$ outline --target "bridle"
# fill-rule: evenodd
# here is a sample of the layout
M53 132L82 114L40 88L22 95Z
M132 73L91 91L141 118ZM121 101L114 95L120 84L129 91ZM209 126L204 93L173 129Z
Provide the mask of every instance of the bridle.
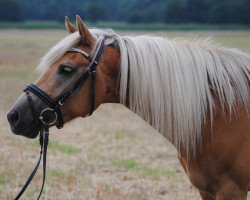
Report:
M25 94L26 92L27 99L31 109L33 117L40 120L43 125L43 131L40 132L40 144L41 148L40 152L40 156L36 165L34 169L21 190L14 200L16 200L20 198L27 188L32 180L40 164L41 159L43 154L43 180L41 189L39 195L37 199L39 199L42 193L45 181L46 169L46 161L47 149L49 138L49 127L55 124L58 129L63 128L64 124L63 115L62 117L61 107L70 96L79 92L80 89L89 77L91 77L89 104L90 106L87 116L90 116L94 110L95 94L96 68L103 52L105 39L104 37L100 37L97 42L96 50L94 56L92 57L86 52L80 49L76 48L72 48L66 52L72 52L79 53L89 60L89 64L82 74L72 86L67 91L62 94L56 99L51 98L48 94L35 85L33 84L28 84L24 90ZM31 92L41 99L48 107L42 110L39 116L36 113L34 103L30 94ZM50 121L46 120L44 116L46 112L54 114L54 118Z
M57 120L54 120L58 122L57 123L56 125L58 129L63 128L64 123L61 110L60 108L71 95L78 93L81 87L90 76L91 76L90 94L90 106L89 113L86 115L88 116L92 114L94 110L95 90L96 68L97 65L102 54L104 47L104 41L105 39L103 37L98 39L97 45L97 49L93 58L86 52L80 49L76 48L72 48L66 52L74 52L79 53L89 60L90 62L88 66L83 73L73 85L72 87L62 94L56 99L51 98L48 94L33 84L28 84L24 90L25 91L29 91L36 95L38 97L46 103L49 107L48 111L53 111L56 115ZM42 111L46 113L46 109ZM43 120L42 118L39 120ZM39 116L42 117L44 116Z

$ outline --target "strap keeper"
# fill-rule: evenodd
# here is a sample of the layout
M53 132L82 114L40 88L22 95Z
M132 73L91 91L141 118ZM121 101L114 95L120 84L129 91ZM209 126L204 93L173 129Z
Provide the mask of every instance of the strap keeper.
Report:
M86 73L87 72L90 74L88 75L92 75L92 73L89 67L86 69Z
M64 103L64 100L63 102L64 99L61 99L58 103L61 107Z

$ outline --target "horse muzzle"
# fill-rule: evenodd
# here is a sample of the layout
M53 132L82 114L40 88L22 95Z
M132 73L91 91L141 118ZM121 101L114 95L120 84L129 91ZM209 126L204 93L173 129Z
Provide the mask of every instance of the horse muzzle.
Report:
M23 94L16 103L12 110L7 114L7 118L9 122L10 126L12 132L17 135L21 135L30 138L36 138L39 133L40 128L41 130L42 125L40 121L32 115L32 112L27 100Z
M21 135L30 138L36 138L39 132L39 123L35 121L37 120L31 119L25 119L25 117L22 117L17 110L12 110L7 114L7 118L9 122L11 129L12 132L17 135Z

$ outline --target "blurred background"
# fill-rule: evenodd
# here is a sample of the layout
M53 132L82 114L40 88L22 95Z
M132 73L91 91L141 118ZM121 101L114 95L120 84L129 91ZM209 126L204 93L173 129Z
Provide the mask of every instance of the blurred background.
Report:
M125 0L104 0L0 0L0 200L12 200L21 188L36 163L39 152L38 140L32 140L12 134L6 119L6 114L11 108L27 83L35 81L39 75L33 72L39 60L50 48L67 35L64 25L64 15L68 16L74 23L76 14L80 15L90 27L113 28L119 35L127 35L150 34L172 38L179 37L190 39L209 36L214 38L215 42L230 48L237 48L250 54L250 0ZM92 116L84 119L77 119L66 125L63 130L52 129L48 151L47 170L47 177L45 185L45 191L42 199L65 200L157 200L196 200L200 199L198 192L190 183L178 160L175 148L150 126L123 106L116 104L106 104L97 109ZM38 194L42 178L41 168L31 185L25 193L23 199L35 199Z
M40 28L46 26L46 23L33 23L35 22L47 21L47 26L62 27L62 20L65 15L74 20L76 12L84 19L89 22L95 23L100 22L98 26L105 26L105 22L108 22L109 26L119 29L137 28L138 29L146 28L155 29L186 28L205 28L215 29L234 27L239 29L249 27L250 21L250 0L163 0L115 0L98 0L94 1L90 0L35 0L0 0L0 21L24 22L21 27ZM151 27L139 25L146 23L151 23ZM0 24L3 26L9 26L6 24ZM133 24L138 24L135 26L128 26ZM173 26L174 23L179 25ZM201 24L207 25L205 27Z

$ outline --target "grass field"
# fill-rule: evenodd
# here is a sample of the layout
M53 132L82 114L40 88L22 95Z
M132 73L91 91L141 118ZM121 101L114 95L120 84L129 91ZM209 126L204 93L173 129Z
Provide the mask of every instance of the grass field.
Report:
M176 149L148 125L124 107L120 105L108 104L100 107L92 116L85 119L77 119L69 124L62 130L52 129L48 154L47 177L43 199L54 200L130 200L196 200L200 199L198 192L190 183L179 163ZM39 152L38 141L17 136L12 134L6 119L6 113L13 105L27 83L36 79L36 75L33 71L40 57L54 44L66 35L66 31L30 30L0 30L0 37L0 145L0 200L12 200L20 189L36 163ZM152 34L165 35L172 37L184 37L193 38L197 36L213 36L217 42L230 47L239 48L250 53L250 31L221 31L211 32L198 31L194 32L156 32ZM41 182L41 169L22 199L34 199L38 194ZM138 32L120 32L120 34L138 34Z

